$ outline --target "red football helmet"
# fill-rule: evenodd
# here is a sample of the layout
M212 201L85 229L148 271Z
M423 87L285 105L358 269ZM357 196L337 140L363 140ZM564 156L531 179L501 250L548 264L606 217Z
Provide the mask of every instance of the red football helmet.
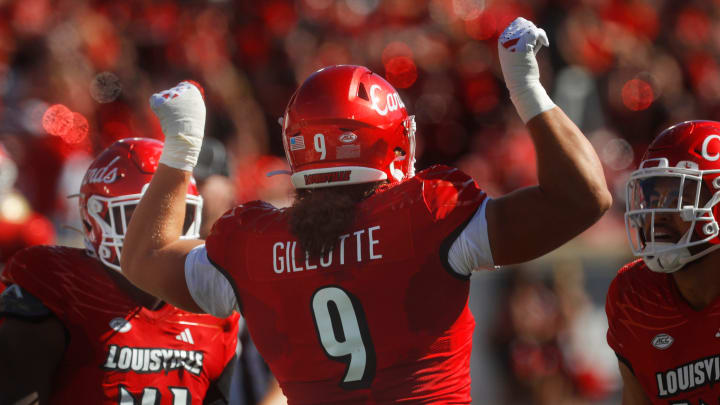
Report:
M396 90L380 76L361 66L337 65L319 70L308 77L291 98L282 121L284 149L291 169L291 181L296 188L314 188L388 180L391 184L414 176L415 150L415 127L414 116L408 116L406 109Z
M132 212L140 200L157 168L159 159L163 148L163 143L157 140L148 138L127 138L115 142L105 149L92 163L84 176L80 190L80 210L85 237L84 241L89 252L110 268L120 271L119 263L123 241ZM186 200L187 204L182 239L198 238L201 218L202 200L193 179L188 189Z
M718 224L720 195L720 122L710 121L686 121L673 126L663 131L652 143L645 154L638 170L634 171L628 181L625 219L629 240L634 254L642 258L651 270L668 273L676 271L688 263L720 247L720 228ZM681 235L675 233L672 226L666 226L667 216L676 215L689 225L688 230Z

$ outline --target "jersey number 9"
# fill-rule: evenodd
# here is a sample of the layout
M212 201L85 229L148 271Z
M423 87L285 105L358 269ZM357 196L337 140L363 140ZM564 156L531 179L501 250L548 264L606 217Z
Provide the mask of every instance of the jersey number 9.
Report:
M347 367L343 378L340 382L341 387L349 390L369 387L375 374L376 359L374 350L362 307L357 299L348 292L337 286L329 286L318 289L314 294L311 301L311 308L317 333L324 351L328 357L335 361L345 363Z

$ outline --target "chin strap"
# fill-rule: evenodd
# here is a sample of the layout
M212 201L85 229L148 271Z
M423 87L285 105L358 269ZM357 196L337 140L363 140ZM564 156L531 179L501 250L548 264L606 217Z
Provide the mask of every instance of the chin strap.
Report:
M687 247L669 250L655 255L651 255L643 256L643 260L650 270L659 273L673 273L683 268L686 264L698 259L720 248L720 244L710 244L710 246L693 256ZM657 250L673 246L675 244L662 242L648 243L648 247Z
M677 248L654 255L643 256L643 260L650 270L660 273L672 273L681 269L684 265L690 261L691 254L687 248ZM648 242L646 248L655 251L665 249L674 246L674 243L658 242Z

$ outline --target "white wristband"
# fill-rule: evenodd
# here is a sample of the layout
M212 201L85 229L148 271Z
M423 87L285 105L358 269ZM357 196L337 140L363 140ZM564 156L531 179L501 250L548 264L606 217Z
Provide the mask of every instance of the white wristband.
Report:
M188 82L182 82L173 88L153 95L150 99L151 106L160 121L165 138L164 147L159 162L174 168L187 171L192 171L197 162L202 144L206 114L205 104L200 89L195 85Z
M551 109L556 106L540 83L538 83L528 86L523 89L519 89L516 91L510 93L510 98L523 122L526 123L531 119L543 112Z
M166 137L162 153L158 162L177 169L192 172L197 163L202 143L202 137L199 143L191 136L187 136L182 133L178 133L176 137Z

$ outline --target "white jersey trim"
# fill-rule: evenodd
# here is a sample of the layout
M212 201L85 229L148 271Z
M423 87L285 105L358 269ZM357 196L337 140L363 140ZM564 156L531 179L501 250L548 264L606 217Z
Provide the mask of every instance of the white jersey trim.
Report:
M495 267L489 240L486 216L486 206L490 198L486 198L468 223L465 228L453 243L448 254L448 261L453 270L460 275L469 276L473 271L484 270L493 270Z
M233 289L229 281L208 259L205 244L193 248L187 255L185 262L185 275L187 286L192 297L198 306L207 313L220 318L225 318L231 315L234 310L238 309L237 300Z

